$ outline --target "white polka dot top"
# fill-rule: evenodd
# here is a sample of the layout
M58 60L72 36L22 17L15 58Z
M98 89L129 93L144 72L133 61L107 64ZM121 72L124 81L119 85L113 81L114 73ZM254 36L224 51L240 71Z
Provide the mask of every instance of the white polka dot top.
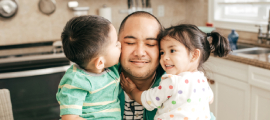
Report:
M148 90L143 92L141 98L142 103L144 107L148 110L153 110L156 108L158 108L155 118L155 120L210 120L210 114L209 103L213 98L213 93L211 89L203 72L198 71L196 72L183 72L178 75L174 75L168 74L163 75L159 86Z

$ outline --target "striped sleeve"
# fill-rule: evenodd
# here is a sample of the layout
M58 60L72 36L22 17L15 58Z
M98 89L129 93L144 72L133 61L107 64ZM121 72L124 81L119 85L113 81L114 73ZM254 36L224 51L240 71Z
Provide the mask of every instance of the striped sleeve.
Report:
M58 94L57 92L57 98L60 105L60 116L68 114L79 115L83 114L82 113L82 109L83 103L87 94L87 91L77 88L68 88L64 86ZM67 83L66 85L68 85Z
M57 101L59 102L60 106L60 116L68 114L77 115L82 115L82 110L83 104L87 95L88 91L82 88L79 83L82 81L79 81L78 77L73 77L77 75L72 74L65 74L60 83L57 94L56 95Z

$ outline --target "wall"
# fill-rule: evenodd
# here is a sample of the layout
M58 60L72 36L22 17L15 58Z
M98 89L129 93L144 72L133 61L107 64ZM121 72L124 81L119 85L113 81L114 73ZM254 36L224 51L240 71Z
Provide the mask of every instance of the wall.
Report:
M186 11L185 15L186 17L186 23L198 25L196 26L205 26L206 23L208 19L208 0L186 0L186 9L185 7Z
M30 43L60 40L60 35L64 26L69 19L73 17L73 12L67 6L68 1L72 0L56 0L56 5L57 9L53 14L49 15L42 14L39 10L38 5L39 0L18 0L19 9L16 15L10 19L6 19L0 18L0 46L5 45L19 44L26 43ZM153 14L157 17L157 5L164 5L165 13L165 17L158 17L162 24L166 27L180 23L185 20L186 13L185 4L187 0L152 0L151 2L153 10ZM127 9L127 0L78 0L80 6L84 7L85 6L90 6L89 15L98 15L98 9L102 7L103 4L106 4L107 6L112 8L112 23L118 31L120 24L123 19L128 14L120 14L119 10L123 9Z

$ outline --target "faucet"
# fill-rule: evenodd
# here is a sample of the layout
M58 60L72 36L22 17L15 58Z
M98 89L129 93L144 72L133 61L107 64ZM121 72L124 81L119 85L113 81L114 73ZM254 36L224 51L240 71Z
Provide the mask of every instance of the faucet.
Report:
M263 34L262 31L262 26L260 25L256 25L254 26L259 27L258 34L258 41L256 41L260 44L261 44L263 39L267 40L266 41L266 44L270 45L270 32L269 34L270 30L270 9L269 11L269 15L267 29L266 34Z
M270 9L269 11L269 15L267 29L266 36L267 44L270 44L270 37L269 39L270 33L269 35L270 29Z

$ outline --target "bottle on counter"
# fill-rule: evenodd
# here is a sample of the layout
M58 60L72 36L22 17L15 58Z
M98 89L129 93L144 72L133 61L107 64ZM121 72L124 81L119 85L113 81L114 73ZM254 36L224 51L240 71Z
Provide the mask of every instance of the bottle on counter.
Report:
M228 39L230 44L231 50L236 50L237 48L237 43L239 36L235 30L231 30L233 31L228 35Z

